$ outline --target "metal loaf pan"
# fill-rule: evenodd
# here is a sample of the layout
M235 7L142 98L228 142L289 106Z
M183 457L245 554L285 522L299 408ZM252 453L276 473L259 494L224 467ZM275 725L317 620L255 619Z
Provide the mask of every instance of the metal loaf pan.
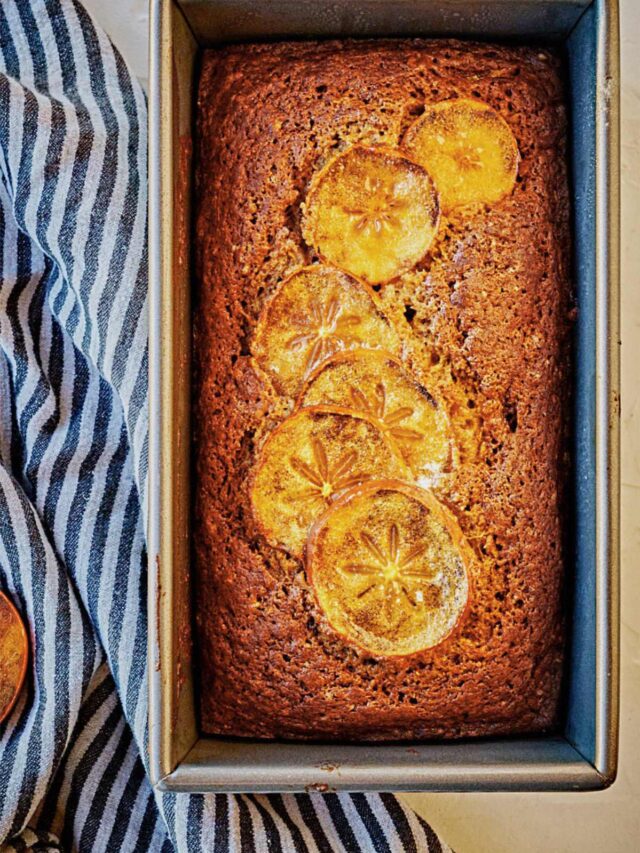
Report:
M618 536L619 294L618 31L617 0L271 0L151 0L150 135L150 227L149 592L149 743L152 780L160 790L239 792L354 790L369 791L591 790L607 787L615 777L617 761L618 692ZM237 40L362 36L438 35L562 43L566 49L570 96L575 269L579 309L576 333L574 445L574 551L569 571L572 589L566 723L562 736L484 740L439 744L358 745L245 742L199 735L195 710L190 607L189 359L190 347L190 186L195 77L199 50L208 45Z

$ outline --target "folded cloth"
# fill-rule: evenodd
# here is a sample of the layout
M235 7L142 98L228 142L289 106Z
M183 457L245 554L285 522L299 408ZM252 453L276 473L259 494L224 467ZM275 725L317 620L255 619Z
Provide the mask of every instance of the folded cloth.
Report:
M143 92L107 38L75 0L1 0L0 15L0 585L16 603L29 627L31 650L30 682L7 721L0 726L0 844L3 850L156 851L290 851L447 851L429 826L390 795L210 796L161 794L147 780L146 567L143 511L147 469L147 377L146 106Z

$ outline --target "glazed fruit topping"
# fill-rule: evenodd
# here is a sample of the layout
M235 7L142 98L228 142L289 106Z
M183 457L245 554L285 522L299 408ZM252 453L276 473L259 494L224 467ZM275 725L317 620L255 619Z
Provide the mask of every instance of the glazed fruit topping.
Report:
M519 157L517 145L512 132L503 118L487 104L469 99L455 99L430 105L408 130L403 145L404 150L427 170L432 177L438 190L443 210L447 212L456 207L473 203L494 203L512 191L516 179Z
M323 259L372 284L384 283L415 266L426 254L436 233L439 214L438 198L430 176L424 169L395 150L376 147L355 146L340 154L318 173L312 182L304 209L303 236Z
M291 351L306 350L305 372L311 370L338 347L350 344L355 339L355 331L362 321L362 317L357 314L341 314L340 297L338 293L333 292L324 304L318 301L310 303L310 313L308 317L300 316L294 320L302 331L286 341L286 348Z
M291 467L300 475L308 481L310 485L301 495L303 499L308 499L312 501L328 501L335 494L360 482L361 476L354 472L354 465L359 457L355 450L348 451L338 458L334 463L330 464L324 447L321 440L317 438L313 438L310 443L313 457L313 464L308 463L296 456L290 456Z
M410 654L438 645L452 632L466 610L469 594L469 571L473 555L455 520L430 492L400 482L378 481L350 490L332 504L312 528L307 549L307 574L320 604L333 628L347 639L373 654L389 656Z
M363 189L363 199L358 206L344 208L355 232L379 233L385 230L392 232L401 226L402 214L407 210L408 204L406 200L401 197L399 185L395 183L385 186L381 178L368 175L364 178Z
M422 485L437 481L442 473L451 469L453 448L450 426L444 409L429 392L407 373L400 361L387 352L357 349L335 355L314 371L305 384L298 400L298 406L326 404L350 408L367 414L387 436Z
M311 523L344 491L373 478L388 477L406 478L411 475L402 461L393 452L381 431L371 419L337 407L314 406L303 409L286 419L268 438L263 448L254 479L251 496L255 516L262 533L272 545L286 549L295 556L301 557Z
M306 376L325 359L338 351L354 347L382 347L398 352L400 345L398 335L377 307L374 293L363 283L338 270L322 265L313 265L299 270L283 281L262 312L252 345L252 352L260 367L267 372L280 392L294 396L299 390Z
M329 624L348 642L381 657L408 655L438 646L453 632L467 610L473 554L452 514L425 486L443 488L456 456L452 426L442 404L406 370L402 339L380 309L376 288L412 269L426 258L439 225L440 204L445 212L465 205L495 203L513 190L520 156L513 134L504 119L486 104L463 98L429 105L406 133L402 152L380 146L356 145L337 155L313 177L302 211L302 236L323 262L299 269L283 280L262 311L251 346L254 362L270 376L277 393L296 399L294 412L270 434L263 446L251 485L251 499L257 528L270 544L304 560L307 576Z

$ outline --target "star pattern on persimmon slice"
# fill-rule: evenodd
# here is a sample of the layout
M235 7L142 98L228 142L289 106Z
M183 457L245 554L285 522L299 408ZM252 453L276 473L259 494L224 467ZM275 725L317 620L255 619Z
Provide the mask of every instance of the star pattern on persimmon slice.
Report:
M473 99L457 98L426 105L424 112L408 129L402 144L411 158L422 165L432 177L438 189L443 210L447 213L454 208L468 204L494 204L512 192L516 181L520 157L516 140L512 131L504 118L487 104Z
M467 611L473 555L455 519L431 492L397 480L371 480L356 488L345 491L332 502L313 524L306 543L305 556L307 577L330 624L339 634L362 648L379 655L407 655L435 646L445 640Z
M388 441L394 452L408 464L415 478L423 485L436 484L453 466L454 450L450 427L444 408L426 387L409 374L401 361L388 352L358 347L335 353L320 364L308 377L297 400L297 409L319 404L344 407L372 420Z
M384 230L391 231L400 225L402 213L407 209L407 201L399 197L399 189L397 183L385 186L380 178L368 176L364 179L363 187L367 195L366 202L356 207L347 207L343 208L353 223L354 231L359 232L380 234Z
M457 148L452 155L455 161L461 169L469 171L473 170L478 171L483 168L481 157L481 151L469 145L463 143L459 143Z
M358 456L355 451L347 451L331 466L322 442L315 437L311 442L314 465L310 465L296 456L291 457L290 462L292 468L310 483L309 489L302 493L301 497L313 500L318 499L328 503L333 494L357 484L363 476L354 472L353 468Z
M358 388L350 385L350 395L352 404L357 410L362 411L379 421L382 427L394 438L399 441L420 441L424 436L416 430L401 426L401 422L412 416L415 411L414 407L402 406L387 412L387 395L384 383L380 382L375 386L375 399L370 399Z
M294 271L282 281L264 306L251 342L251 354L258 366L269 375L277 391L282 394L293 397L297 395L310 372L336 353L356 347L379 348L398 354L402 346L399 334L379 308L376 295L365 283L337 269L321 264L313 264Z
M286 345L289 350L296 351L303 349L307 350L304 372L309 372L324 359L332 354L343 345L348 345L353 338L349 331L361 323L361 317L355 314L342 314L338 294L333 293L325 304L316 301L311 304L309 316L298 316L294 322L300 331L287 341Z
M370 284L385 284L411 269L425 257L435 237L439 221L439 201L435 186L427 170L397 150L380 146L355 145L338 154L315 175L310 184L304 204L301 224L303 239L321 259Z
M338 496L369 480L386 476L404 478L410 476L408 465L390 449L388 441L377 424L363 414L339 407L315 406L306 408L292 414L270 433L262 448L251 484L251 498L254 516L260 530L272 545L284 548L295 556L302 556L306 539L311 525Z
M431 581L434 575L434 571L417 562L424 554L428 546L424 543L418 544L403 552L399 530L397 524L392 523L389 528L386 546L380 546L368 531L360 531L358 538L371 557L371 562L349 563L339 568L345 573L362 577L367 585L357 595L357 599L363 599L377 587L384 595L385 605L389 605L402 595L413 608L419 605L427 607L438 607L441 597L439 587ZM413 597L407 588L406 581L424 581L427 585L426 589L418 589Z

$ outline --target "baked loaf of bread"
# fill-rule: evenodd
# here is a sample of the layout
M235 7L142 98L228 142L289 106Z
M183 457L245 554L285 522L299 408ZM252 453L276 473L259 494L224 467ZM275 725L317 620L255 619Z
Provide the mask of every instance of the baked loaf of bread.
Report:
M209 733L266 738L365 740L445 738L546 731L558 723L562 660L563 498L568 465L566 448L572 303L569 269L569 207L565 155L566 126L560 61L551 51L432 39L240 45L203 53L196 129L195 310L195 590L202 729Z

